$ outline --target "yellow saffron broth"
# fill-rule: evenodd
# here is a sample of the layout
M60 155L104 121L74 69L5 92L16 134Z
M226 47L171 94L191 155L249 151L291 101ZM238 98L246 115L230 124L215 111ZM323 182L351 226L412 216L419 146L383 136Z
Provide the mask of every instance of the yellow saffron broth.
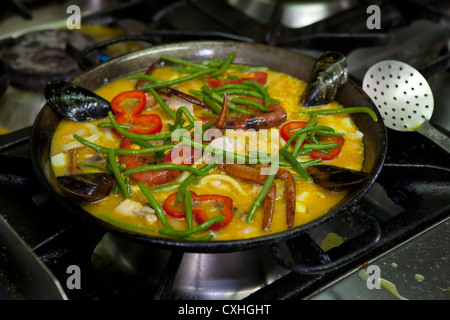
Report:
M212 169L209 176L199 179L188 189L199 194L221 194L233 199L234 216L232 222L226 227L212 231L205 231L197 235L214 234L213 240L229 240L256 237L286 230L285 197L285 186L283 181L275 179L277 190L275 209L272 225L268 231L262 231L263 205L257 210L253 223L246 222L246 215L261 189L261 185L230 176L217 169ZM295 226L307 223L325 214L344 198L346 192L331 192L303 179L296 179L297 198L296 203ZM120 191L96 202L83 205L84 210L95 216L129 230L161 236L157 230L164 228L158 219L148 219L148 215L125 215L115 210L125 199ZM345 114L318 116L318 124L333 127L336 131L345 133L345 142L339 157L322 163L359 170L362 168L364 153L362 135L349 115ZM305 113L311 110L299 106L298 101L306 86L305 82L284 74L268 70L268 78L267 89L271 97L277 99L288 114L288 121L297 120L308 121L310 116ZM60 158L69 153L61 150L64 145L75 140L71 137L75 131L84 137L94 134L89 127L105 120L97 121L90 124L79 124L64 119L59 125L52 140L51 156L60 156L51 164L56 175L67 174L67 167ZM108 83L95 92L109 101L120 92L135 89L136 80L125 77ZM118 148L121 139L111 133L111 129L98 129L100 136L94 143L107 147L111 146ZM168 80L181 76L167 67L155 69L153 76L163 80ZM189 89L198 90L205 82L206 78L176 85L178 90L188 93ZM139 202L144 205L149 203L132 178L132 190L130 200ZM166 123L173 123L160 107L156 106L144 112L160 114L164 124L162 132L167 131ZM77 153L79 162L96 154L87 147L79 147ZM167 216L168 222L176 229L186 229L187 225L185 219L177 219ZM167 197L179 189L169 191L152 193L161 205ZM198 117L209 110L194 105L194 115ZM343 107L334 102L322 108L330 109ZM168 184L180 183L188 174L181 174L179 178ZM150 190L161 186L147 186ZM280 148L285 142L280 138ZM305 160L311 159L305 156Z

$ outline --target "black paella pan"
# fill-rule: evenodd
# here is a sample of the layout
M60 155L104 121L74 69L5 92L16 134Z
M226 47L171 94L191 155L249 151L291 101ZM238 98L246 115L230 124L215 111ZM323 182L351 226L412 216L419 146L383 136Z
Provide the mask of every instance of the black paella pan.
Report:
M324 222L349 209L353 208L377 178L384 162L386 150L386 130L377 109L367 95L356 84L349 80L344 86L336 100L346 107L358 107L363 106L371 108L377 115L380 120L376 123L368 116L364 114L352 114L353 119L364 135L365 155L363 167L363 171L369 173L369 179L363 183L351 189L346 197L332 210L320 218L305 225L299 226L283 232L256 238L229 241L193 242L146 235L132 232L98 219L83 210L75 203L61 195L50 165L50 145L55 129L61 118L46 104L39 113L33 126L30 143L31 153L34 169L39 178L51 195L57 199L69 210L86 216L110 230L137 241L166 249L190 252L230 252L250 249L261 246L275 245L299 235L305 231ZM199 61L208 59L219 58L225 59L232 51L236 52L234 63L258 66L265 66L275 71L282 72L303 80L307 81L315 63L314 59L292 51L264 45L236 42L210 41L188 42L157 46L117 58L88 70L74 78L72 82L93 91L102 86L105 82L144 70L162 55L168 55L193 61Z

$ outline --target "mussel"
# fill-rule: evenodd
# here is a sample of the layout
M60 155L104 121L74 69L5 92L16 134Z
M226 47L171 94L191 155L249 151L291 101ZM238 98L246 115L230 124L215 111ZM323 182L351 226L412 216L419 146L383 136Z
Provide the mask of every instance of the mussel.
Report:
M348 78L348 69L345 56L338 52L329 51L324 53L323 55L319 57L315 64L305 91L300 100L300 104L306 107L311 107L325 105L331 103L338 94L340 89L346 82Z
M335 166L331 165L315 165L313 166L309 166L305 168L307 172L311 177L315 183L326 189L333 191L342 191L353 186L355 186L365 181L369 178L369 174L365 172Z
M115 180L112 174L97 172L93 173L81 173L64 175L56 177L57 182L66 196L78 201L91 202L99 200L109 195L114 186Z
M90 90L84 88L65 81L56 80L48 83L44 89L44 95L49 106L56 112L62 116L76 122L83 122L101 119L107 117L109 110L111 112L110 103Z

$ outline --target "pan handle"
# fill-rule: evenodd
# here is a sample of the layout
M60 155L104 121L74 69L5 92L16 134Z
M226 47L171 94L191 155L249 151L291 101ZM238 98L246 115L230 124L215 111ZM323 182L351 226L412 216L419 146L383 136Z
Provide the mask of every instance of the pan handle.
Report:
M152 46L153 42L149 36L143 35L127 35L108 40L89 46L82 50L77 59L77 62L81 70L84 71L94 66L91 62L89 62L87 57L89 53L93 51L98 50L107 46L121 42L133 40L134 41L140 41L149 42Z
M2 152L26 142L30 139L32 129L31 125L27 127L23 128L4 135L0 135L0 152Z
M284 257L280 247L280 243L275 243L269 247L272 257L278 264L294 273L307 274L314 274L327 272L342 266L358 258L372 249L379 241L381 233L381 228L377 220L370 215L356 209L352 214L365 222L370 226L370 237L366 240L367 243L350 252L349 254L342 256L332 261L327 254L317 246L312 239L308 245L314 244L313 252L317 255L312 263L318 263L317 265L297 263ZM309 237L308 235L304 234L303 237ZM295 256L295 251L291 253Z

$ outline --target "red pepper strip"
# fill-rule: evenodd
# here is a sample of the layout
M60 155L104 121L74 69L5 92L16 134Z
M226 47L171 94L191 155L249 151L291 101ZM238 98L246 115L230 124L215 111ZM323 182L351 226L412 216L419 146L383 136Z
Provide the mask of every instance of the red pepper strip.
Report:
M137 126L134 126L127 131L140 134L155 134L160 132L162 128L162 122L160 117L155 114L141 114L145 107L146 103L146 98L145 93L139 90L129 90L131 91L126 91L119 94L111 100L111 107L116 116L117 123L122 124L128 121ZM138 104L131 110L130 114L119 104L123 103L126 99L138 99Z
M231 221L233 217L233 200L229 197L220 195L212 194L198 195L191 191L192 200L200 202L203 201L211 201L223 204L222 213L225 218L223 221L216 223L209 227L209 229L217 229L222 228L228 225ZM164 211L170 216L181 219L186 217L185 209L179 209L176 207L177 203L176 199L178 193L173 193L164 201L163 206ZM199 224L203 223L209 220L210 218L205 210L201 208L193 208L192 213L195 217L196 222ZM185 205L179 204L180 207Z
M319 150L314 150L310 155L310 157L314 159L331 160L338 156L345 141L345 139L341 137L323 137L321 140L322 143L325 139L325 143L340 143L339 147L328 149L327 150L328 153L325 153Z
M165 212L170 216L179 219L185 218L186 217L186 213L184 207L184 203L178 203L176 199L178 194L177 192L172 194L168 197L165 200L162 207ZM193 198L197 195L193 192L191 192L191 197ZM192 210L194 215L194 211L198 209L193 208ZM182 208L178 209L177 205Z
M219 80L215 78L209 78L208 81L209 85L211 88L215 88L222 85L229 84L242 84L243 81L255 81L261 84L261 85L265 85L267 81L267 76L268 76L266 72L259 71L255 71L250 73L251 77L243 77L239 79L221 80Z
M302 129L306 126L307 122L301 121L291 121L282 126L280 130L280 134L282 138L286 141L288 141L291 136L298 130ZM291 143L291 145L295 145L296 139L294 139Z

